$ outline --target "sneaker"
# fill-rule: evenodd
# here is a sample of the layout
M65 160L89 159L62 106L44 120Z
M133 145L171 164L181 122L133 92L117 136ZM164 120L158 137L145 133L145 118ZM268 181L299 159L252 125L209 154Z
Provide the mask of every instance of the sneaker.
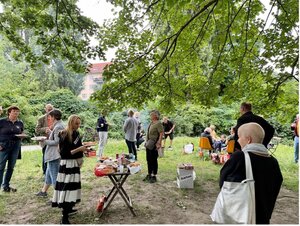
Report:
M3 188L3 191L6 192L15 192L18 190L16 189L11 187L10 187Z
M173 150L172 146L170 146L169 145L168 150Z
M151 176L151 177L149 181L150 183L154 183L157 182L156 176Z
M150 175L148 175L143 179L143 181L148 182L149 182L150 178L151 178Z
M47 192L43 192L41 191L35 194L35 195L39 197L47 197Z

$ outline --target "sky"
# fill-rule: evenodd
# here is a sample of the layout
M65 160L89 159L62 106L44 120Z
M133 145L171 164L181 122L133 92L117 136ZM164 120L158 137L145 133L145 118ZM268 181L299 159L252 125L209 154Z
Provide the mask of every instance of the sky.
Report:
M83 15L92 19L96 22L101 25L104 21L106 19L114 18L113 17L111 10L113 8L111 4L106 2L106 0L79 0L77 4L77 5L81 10ZM112 49L108 51L107 50L106 55L107 61L111 61L111 59L115 56L114 52L116 52ZM100 62L104 62L102 61L98 59L99 60L89 60L89 62L93 63ZM94 41L91 43L95 42L96 44L96 40L92 40Z

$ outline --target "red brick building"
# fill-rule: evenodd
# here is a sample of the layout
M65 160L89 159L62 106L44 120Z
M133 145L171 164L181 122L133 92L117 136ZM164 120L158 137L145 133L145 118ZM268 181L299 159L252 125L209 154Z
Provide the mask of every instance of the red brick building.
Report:
M105 66L111 64L111 62L105 62L103 63L95 63L90 67L89 71L86 75L84 79L84 87L81 91L79 95L79 97L83 100L88 100L93 92L96 90L102 89L101 88L103 84L103 80L102 75L104 71Z

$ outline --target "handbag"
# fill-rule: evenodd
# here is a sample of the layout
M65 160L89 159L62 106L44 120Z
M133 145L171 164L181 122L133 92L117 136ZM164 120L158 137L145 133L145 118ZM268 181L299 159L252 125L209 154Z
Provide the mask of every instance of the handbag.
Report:
M217 223L224 224L256 224L255 195L255 191L254 182L251 163L250 158L248 152L244 152L245 157L246 175L246 179L241 182L232 182L224 181L223 185L217 199L212 212L210 216L213 221Z
M147 149L151 150L155 149L156 145L156 141L151 139L150 139L146 141L145 146Z

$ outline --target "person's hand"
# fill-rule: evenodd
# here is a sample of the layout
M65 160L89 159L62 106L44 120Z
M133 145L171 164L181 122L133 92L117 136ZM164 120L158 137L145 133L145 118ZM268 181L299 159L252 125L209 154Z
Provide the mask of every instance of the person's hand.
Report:
M48 136L51 132L51 130L48 126L46 129L46 134L48 134Z
M81 151L85 154L89 152L90 150L90 146L86 145L82 145L84 146L81 146L80 151Z
M161 143L156 143L156 147L157 149L161 148Z
M1 147L0 145L0 151L4 150L3 149L2 145Z

